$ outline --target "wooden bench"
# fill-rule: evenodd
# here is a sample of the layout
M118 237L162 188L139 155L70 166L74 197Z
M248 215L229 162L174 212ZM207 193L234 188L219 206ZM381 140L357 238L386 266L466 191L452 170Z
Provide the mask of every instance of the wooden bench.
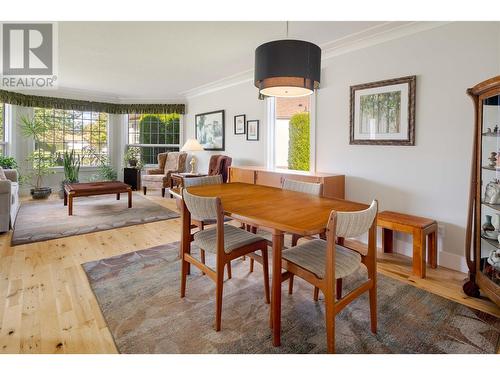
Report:
M377 225L382 228L382 248L385 253L393 253L393 231L408 233L413 235L413 275L424 279L426 275L426 245L428 235L428 262L432 268L437 268L437 222L434 220L416 216L408 215L390 211L384 211L378 214Z

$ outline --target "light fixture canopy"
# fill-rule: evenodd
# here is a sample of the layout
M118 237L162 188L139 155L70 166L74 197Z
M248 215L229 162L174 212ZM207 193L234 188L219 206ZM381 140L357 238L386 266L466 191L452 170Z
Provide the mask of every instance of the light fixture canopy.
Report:
M296 97L309 95L313 93L315 89L319 88L321 67L321 51L320 47L307 41L286 39L282 40L273 41L260 45L255 52L255 67L254 84L258 88L260 95L280 97Z

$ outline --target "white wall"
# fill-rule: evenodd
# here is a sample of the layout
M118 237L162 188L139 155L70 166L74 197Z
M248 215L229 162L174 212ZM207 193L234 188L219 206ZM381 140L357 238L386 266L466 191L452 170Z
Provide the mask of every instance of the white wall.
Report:
M258 94L255 88L252 84L235 86L206 95L193 98L188 101L184 123L185 139L195 138L195 115L200 113L218 110L225 110L225 151L207 151L197 152L195 156L198 162L197 166L197 170L205 173L208 169L208 164L210 156L214 154L224 154L233 158L233 165L264 165L266 161L266 138L265 109L265 102L257 99ZM259 141L246 141L246 135L234 135L234 115L246 114L246 120L260 120Z
M463 255L473 129L473 105L464 90L485 79L500 74L500 23L467 23L451 24L334 57L323 62L321 89L317 93L316 157L317 171L342 173L346 175L346 199L368 202L373 198L379 199L381 210L392 210L434 218L440 223L439 242L439 264L466 271ZM349 145L349 86L357 84L398 77L417 74L416 121L416 145L412 147ZM187 137L194 137L194 115L201 112L226 109L226 153L232 156L238 164L265 164L265 138L258 145L245 141L243 136L233 136L232 116L245 112L249 118L265 119L265 104L256 99L257 91L251 82L201 96L188 100ZM396 245L401 252L411 255L411 238L398 234ZM208 153L204 153L202 169L206 169ZM261 135L267 134L261 122Z

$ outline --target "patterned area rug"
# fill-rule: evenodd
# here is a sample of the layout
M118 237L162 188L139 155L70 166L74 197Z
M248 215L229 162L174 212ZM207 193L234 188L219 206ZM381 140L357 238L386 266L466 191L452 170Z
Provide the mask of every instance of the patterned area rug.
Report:
M287 284L283 284L282 315L282 347L276 348L271 345L271 331L268 327L269 306L264 303L262 268L256 264L254 273L249 273L249 260L233 260L233 278L224 282L224 293L221 332L213 330L215 290L214 283L193 267L188 279L186 297L182 300L179 295L180 261L176 259L179 243L174 243L82 264L119 350L122 353L326 353L323 301L314 302L312 298L312 286L296 278L293 295L286 294ZM338 353L495 353L500 338L500 320L488 315L379 274L378 285L378 313L379 323L377 336L372 334L369 327L368 299L366 295L351 304L338 315L336 321L336 349ZM360 272L344 281L344 285L353 285L363 279L364 271ZM215 261L211 257L206 263Z
M88 197L79 197L74 199L73 215L68 217L68 207L63 205L63 200L30 201L22 203L17 216L11 242L13 246L17 245L100 231L117 228L175 218L180 216L177 212L170 210L145 198L138 194L133 194L133 208L127 208L127 199L126 194L122 194L121 200L116 200L116 194Z

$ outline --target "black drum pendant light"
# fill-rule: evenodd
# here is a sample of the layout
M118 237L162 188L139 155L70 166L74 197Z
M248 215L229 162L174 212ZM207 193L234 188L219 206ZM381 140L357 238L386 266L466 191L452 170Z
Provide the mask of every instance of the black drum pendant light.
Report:
M319 87L321 66L321 48L312 43L299 40L285 39L270 42L260 45L255 52L255 63L254 84L259 90L260 95L266 96L283 97L297 97L310 95ZM287 37L288 35L288 21L287 23Z

